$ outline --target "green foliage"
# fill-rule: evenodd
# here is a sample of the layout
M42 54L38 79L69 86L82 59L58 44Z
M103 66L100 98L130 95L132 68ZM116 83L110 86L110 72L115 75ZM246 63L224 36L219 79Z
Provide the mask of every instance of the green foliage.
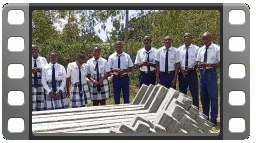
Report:
M193 36L194 43L200 46L202 45L200 36L203 32L208 31L212 33L213 37L215 43L220 44L220 15L219 11L215 10L160 10L162 11L155 12L155 11L150 14L145 15L135 18L130 21L132 26L129 31L129 39L143 42L142 41L142 37L146 35L151 35L153 39L152 45L156 47L161 47L164 37L168 35L172 36L173 40L173 45L177 47L183 44L183 33L190 32Z

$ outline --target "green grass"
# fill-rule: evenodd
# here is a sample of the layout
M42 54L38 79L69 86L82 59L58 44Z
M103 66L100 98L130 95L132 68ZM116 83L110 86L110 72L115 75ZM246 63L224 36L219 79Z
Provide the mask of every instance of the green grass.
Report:
M139 73L135 70L134 69L131 73L130 78L130 102L132 102L136 95L139 89L138 74ZM212 129L213 132L218 132L220 129L220 81L219 70L218 72L218 111L217 126L213 128ZM106 104L109 105L114 105L114 102L113 93L111 93L111 97L106 100ZM200 95L199 97L199 111L202 112L202 105L200 101ZM123 103L122 92L121 95L120 103L123 104L124 102ZM190 92L188 89L188 94L192 100L192 97ZM89 107L92 106L92 103L90 103L85 106ZM68 99L69 103L69 107L71 108L71 104L70 99ZM179 90L178 87L179 87L177 82L177 90ZM112 88L112 86L110 87ZM112 89L110 90L112 91Z

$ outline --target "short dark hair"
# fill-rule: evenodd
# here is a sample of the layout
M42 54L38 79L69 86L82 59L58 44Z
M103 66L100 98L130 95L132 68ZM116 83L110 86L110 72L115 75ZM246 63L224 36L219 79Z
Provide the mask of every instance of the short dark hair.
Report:
M118 41L114 44L116 45L121 44L123 45L124 44L123 41Z
M98 49L101 51L102 50L100 46L95 46L93 49L93 50Z
M54 50L50 52L50 56L52 54L57 54L58 56L58 53Z
M212 38L212 34L208 31L207 31L203 33L202 32L201 37L206 36Z
M38 46L33 44L32 47L32 48L36 48L39 49L39 47Z
M87 56L83 53L79 53L77 56L77 58L85 59L86 57Z

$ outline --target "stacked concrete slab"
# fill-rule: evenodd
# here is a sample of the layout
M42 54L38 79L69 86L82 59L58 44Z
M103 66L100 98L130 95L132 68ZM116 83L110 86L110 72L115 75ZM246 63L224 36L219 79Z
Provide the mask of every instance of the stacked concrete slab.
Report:
M134 100L131 104L110 105L76 108L63 109L57 110L32 112L32 130L36 133L61 133L59 132L68 133L209 133L212 125L209 121L207 121L205 116L201 114L195 106L193 106L191 101L187 95L180 93L172 88L168 89L158 84L154 86L152 85L147 86L143 84L138 92Z
M149 121L146 117L135 115L133 121L129 124L121 124L118 128L109 130L112 133L129 133L133 132L134 133L138 132L151 133L211 133L211 129L213 125L212 123L208 121L206 116L199 112L196 106L192 105L192 101L188 96L173 89L172 88L168 89L160 85L155 85L157 86L152 86L146 90L145 95L149 96L146 101L144 105L144 109L149 111L151 113L156 113L154 121ZM152 95L146 92L150 89Z

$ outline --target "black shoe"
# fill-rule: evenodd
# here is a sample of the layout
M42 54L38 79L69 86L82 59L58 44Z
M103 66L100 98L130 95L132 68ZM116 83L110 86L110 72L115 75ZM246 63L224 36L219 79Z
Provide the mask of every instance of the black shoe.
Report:
M215 123L213 123L213 127L216 127L217 126L217 122Z

